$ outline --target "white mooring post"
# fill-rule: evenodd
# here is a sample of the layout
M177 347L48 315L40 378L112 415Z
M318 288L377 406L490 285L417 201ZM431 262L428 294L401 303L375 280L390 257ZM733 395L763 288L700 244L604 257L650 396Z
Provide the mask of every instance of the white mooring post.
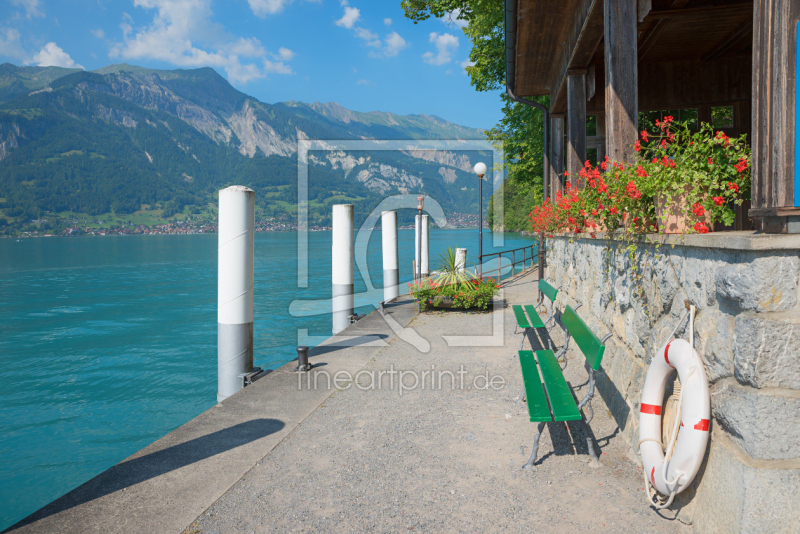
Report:
M354 246L353 241L354 219L354 208L352 204L333 205L332 226L333 224L332 242L332 333L336 334L348 327L350 318L354 312Z
M424 214L422 217L422 227L421 231L422 237L421 256L422 254L421 274L423 279L429 276L430 271L429 268L429 215Z
M384 211L381 216L382 236L383 272L384 294L384 302L389 302L399 296L399 277L398 246L397 211Z
M421 254L422 258L419 269L423 279L429 275L429 262L428 233L429 215L415 215L415 261L418 262L420 261L419 255ZM420 245L420 233L421 235L421 248Z
M254 273L254 191L244 186L232 186L219 191L218 273L218 403L243 388L241 374L253 371L253 295Z
M458 272L464 272L465 270L467 255L467 248L457 248L456 250L455 261Z

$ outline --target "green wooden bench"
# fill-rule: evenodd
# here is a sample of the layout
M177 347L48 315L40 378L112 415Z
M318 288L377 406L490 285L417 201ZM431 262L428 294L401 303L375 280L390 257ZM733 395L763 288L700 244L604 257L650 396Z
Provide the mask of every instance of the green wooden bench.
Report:
M599 369L605 349L604 343L611 335L610 333L601 340L596 336L571 307L568 305L562 316L563 324L578 346L589 365L589 391L580 403L576 402L564 377L556 357L551 349L537 351L535 360L533 351L519 351L519 356L529 413L530 421L538 423L531 456L523 468L530 469L537 456L539 440L546 422L582 421L591 460L590 467L600 467L588 428L588 423L593 419L592 398L595 392L594 374ZM591 414L588 419L583 418L581 409L588 404Z
M516 335L517 329L522 329L523 333L519 349L521 350L528 332L529 328L545 328L547 324L555 318L555 310L554 303L556 299L558 291L561 286L554 288L544 280L540 280L538 286L541 296L536 305L513 305L512 308L517 323L514 332ZM543 302L545 296L549 301L549 316L543 321L536 310Z

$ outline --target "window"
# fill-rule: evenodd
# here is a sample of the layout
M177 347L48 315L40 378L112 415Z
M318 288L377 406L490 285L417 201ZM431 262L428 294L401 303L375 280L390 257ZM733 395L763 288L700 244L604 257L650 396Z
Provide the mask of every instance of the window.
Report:
M715 128L730 128L734 127L734 117L733 106L711 107L712 121L712 126Z
M698 130L698 112L697 108L687 108L685 109L678 109L654 111L649 111L639 112L639 130L646 130L649 132L656 132L661 129L656 125L656 121L662 121L665 116L672 116L675 122L688 122L691 130Z
M590 163L593 166L597 166L598 162L598 149L596 148L589 148L586 152L587 159Z
M593 115L589 115L591 116L587 116L586 127L586 136L597 136L597 117Z

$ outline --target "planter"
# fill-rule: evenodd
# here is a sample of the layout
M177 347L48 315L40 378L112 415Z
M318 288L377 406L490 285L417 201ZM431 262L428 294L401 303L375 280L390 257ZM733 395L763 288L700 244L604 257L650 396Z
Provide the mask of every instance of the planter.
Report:
M687 229L692 229L697 222L704 222L711 232L712 226L711 221L711 214L707 211L703 216L697 217L690 212L684 215L683 210L687 205L688 194L691 186L687 184L684 189L684 192L679 195L673 195L668 205L668 195L662 194L655 197L655 201L656 217L660 233L671 234L683 234L687 233Z
M443 296L435 296L434 298L429 300L428 304L436 308L454 308L454 302L451 297Z

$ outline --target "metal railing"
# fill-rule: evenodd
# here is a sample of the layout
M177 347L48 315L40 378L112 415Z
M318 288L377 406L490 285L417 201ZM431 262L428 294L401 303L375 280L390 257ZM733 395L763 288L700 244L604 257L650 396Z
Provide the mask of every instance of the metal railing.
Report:
M526 268L526 262L530 261L530 269L538 264L538 255L539 243L515 249L487 254L479 256L479 266L476 266L476 273L481 271L481 276L491 276L491 273L497 273L497 277L498 283L502 278L503 272L510 269L510 273L507 277L512 277L519 272L524 272ZM494 257L497 259L497 267L493 269L485 269ZM502 259L506 255L510 255L510 263L503 265ZM517 265L522 264L521 270L517 271Z

